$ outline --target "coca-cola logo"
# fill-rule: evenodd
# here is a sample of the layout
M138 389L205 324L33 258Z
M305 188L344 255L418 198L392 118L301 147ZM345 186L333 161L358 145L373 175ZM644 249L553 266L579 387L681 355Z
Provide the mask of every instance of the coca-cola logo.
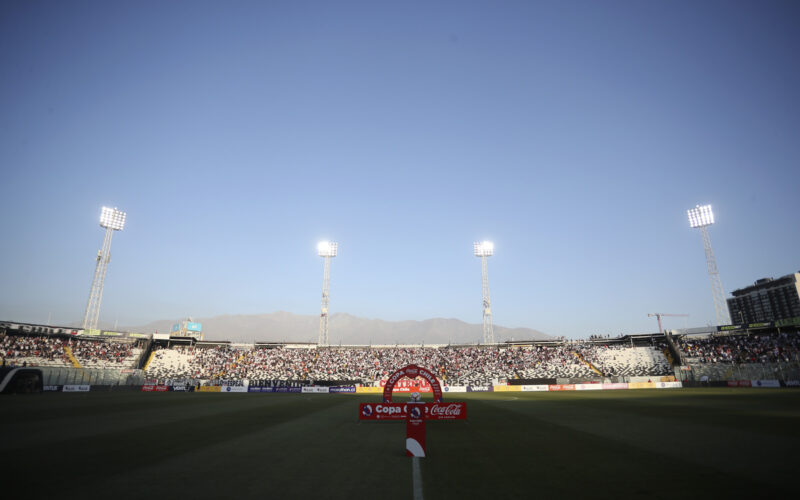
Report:
M432 405L430 409L430 414L436 416L461 416L462 405L456 404L450 403L452 404L445 404L441 405L437 404Z

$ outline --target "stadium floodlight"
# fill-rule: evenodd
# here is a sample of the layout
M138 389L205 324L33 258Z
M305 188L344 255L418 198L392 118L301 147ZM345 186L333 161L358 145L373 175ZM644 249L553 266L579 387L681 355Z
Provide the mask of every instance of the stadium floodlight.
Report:
M90 291L89 298L85 312L83 322L83 328L86 330L95 330L97 328L105 278L108 265L110 261L110 249L112 237L114 231L123 231L127 214L115 208L102 207L100 218L100 226L106 229L103 245L96 258L96 267Z
M488 241L484 241L482 242L478 242L474 243L474 255L478 257L488 257L493 255L493 249L494 247L492 242Z
M487 257L493 256L494 246L492 242L487 241L473 243L474 255L481 258L482 274L482 290L483 312L483 342L487 344L495 344L493 329L491 306L489 289Z
M336 257L338 249L338 243L334 242L326 241L322 241L317 245L318 255L321 257Z
M717 322L718 325L723 325L730 324L730 318L724 290L721 281L715 258L708 233L708 226L714 225L714 216L711 205L696 206L696 207L687 211L690 225L691 228L699 228L702 235L708 270L709 278L711 284Z
M120 231L124 229L124 226L126 217L126 213L118 210L116 208L102 207L100 222L101 227L108 228Z
M699 205L694 208L687 211L691 229L694 228L702 227L714 224L714 217L711 205L707 205L699 206Z
M322 241L317 245L318 255L324 258L324 267L322 291L322 298L318 346L329 346L329 324L328 319L329 301L330 279L330 259L337 256L338 250L338 242Z

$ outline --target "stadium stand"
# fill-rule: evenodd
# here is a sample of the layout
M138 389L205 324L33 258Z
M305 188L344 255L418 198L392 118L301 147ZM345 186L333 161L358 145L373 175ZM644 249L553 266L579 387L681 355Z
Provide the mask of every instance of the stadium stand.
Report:
M83 368L111 368L116 369L133 368L144 350L133 343L110 342L95 340L64 339L55 337L35 336L13 336L5 335L0 340L0 350L5 364L17 366L63 367L71 367L75 366L69 354L73 356Z
M452 346L351 346L318 348L312 344L233 344L225 342L198 342L191 339L154 340L130 338L85 336L71 332L39 332L6 326L0 329L0 355L5 366L42 368L47 384L90 383L102 385L134 384L138 381L184 381L187 385L235 383L246 380L274 386L321 385L378 385L399 366L415 364L429 368L448 386L482 386L504 384L614 382L675 376L684 381L767 380L791 380L793 384L800 379L800 336L795 329L748 332L698 332L613 338L597 336L581 341L556 340L520 342L489 346L472 345Z
M389 376L396 367L413 363L428 367L449 385L489 385L496 382L517 379L572 378L593 378L598 374L575 353L579 350L582 357L596 360L616 375L663 375L671 373L671 368L661 352L651 347L609 347L596 345L539 345L502 348L492 347L375 347L353 348L293 348L249 349L241 347L221 346L162 349L157 352L146 370L149 379L191 379L204 380L217 378L297 381L304 380L333 382L340 381L355 381L369 386ZM605 355L606 351L614 351L614 356Z

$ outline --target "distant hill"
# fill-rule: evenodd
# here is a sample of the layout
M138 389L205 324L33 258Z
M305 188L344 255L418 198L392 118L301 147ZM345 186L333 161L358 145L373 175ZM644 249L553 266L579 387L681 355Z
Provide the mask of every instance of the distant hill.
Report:
M422 321L388 321L362 318L343 313L338 313L330 316L329 329L330 343L334 345L341 344L373 345L418 344L476 343L482 341L482 325L466 323L456 319L435 318ZM225 315L208 318L194 318L203 325L203 332L206 340L224 340L247 343L258 342L318 342L319 316L299 315L281 311L269 314L251 315ZM508 328L494 325L495 339L499 342L510 340L546 340L553 337L539 331L526 328ZM167 333L177 320L161 320L137 327L125 328L131 331Z

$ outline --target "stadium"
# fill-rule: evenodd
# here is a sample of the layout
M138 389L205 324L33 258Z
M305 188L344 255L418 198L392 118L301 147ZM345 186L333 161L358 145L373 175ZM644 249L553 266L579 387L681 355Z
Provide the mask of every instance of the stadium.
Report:
M7 497L62 499L592 499L790 498L796 494L797 451L800 447L800 273L798 263L800 84L800 1L707 0L702 2L590 1L213 1L77 2L9 0L0 4L0 158L3 192L0 220L0 411L2 482Z
M0 324L5 369L2 392L43 392L43 396L3 397L4 445L8 476L20 481L32 496L103 497L113 491L115 496L260 497L267 488L278 498L347 498L355 495L394 498L570 497L591 492L595 497L706 497L711 483L714 496L783 495L790 491L800 407L800 337L796 320L730 330L724 327L585 340L426 346L320 346L313 344L242 344L202 341L193 337L111 332L6 322ZM380 402L387 376L409 362L431 369L444 390L444 401L466 401L469 407L467 420L428 424L428 456L413 470L403 452L403 431L397 423L359 422L358 402ZM420 378L405 378L394 385L395 400L401 401L415 391L430 401L430 384ZM49 481L37 481L41 471L33 463L44 463ZM23 370L40 372L38 385Z

